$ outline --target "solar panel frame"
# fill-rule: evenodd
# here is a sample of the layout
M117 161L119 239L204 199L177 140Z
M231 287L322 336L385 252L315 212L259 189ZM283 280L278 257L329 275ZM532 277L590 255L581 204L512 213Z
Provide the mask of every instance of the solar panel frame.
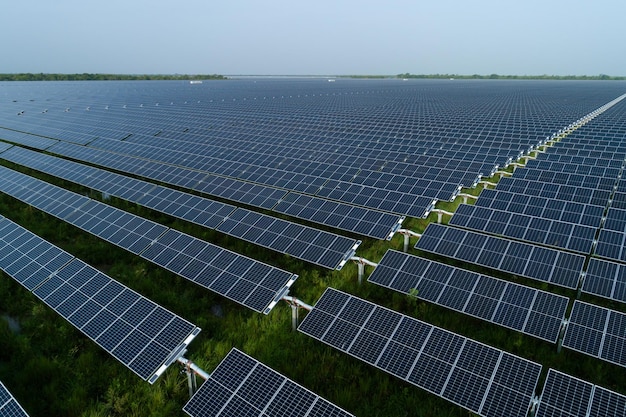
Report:
M490 417L503 414L494 414L506 407L508 416L525 416L530 406L542 366L436 327L334 289L329 287L298 327L299 331L350 355L482 416ZM477 361L469 354L464 357L464 352L473 352L477 349L491 356L491 360ZM509 371L514 362L517 369L527 368L524 373L508 373L499 367L499 363L507 363ZM394 317L385 335L379 334L374 330L381 327L381 321ZM529 383L522 386L523 392L517 390L519 383L511 378L520 376ZM516 398L510 402L493 396ZM476 392L467 393L466 389L470 384ZM378 318L369 325L374 316Z
M544 386L535 415L537 417L577 417L587 415L593 394L594 388L593 384L568 375L553 369L549 369Z
M161 307L82 261L74 257L9 220L0 216L0 228L4 231L10 229L31 239L21 244L22 239L11 239L16 233L10 233L0 238L0 269L24 286L47 305L144 380L154 383L158 378L200 331L196 326ZM32 285L28 285L31 274L19 275L23 269L12 269L11 265L18 262L22 265L33 265L47 272ZM133 300L122 311L112 308L113 299L123 292ZM113 285L117 293L107 292L107 298L98 297L99 292L106 287L112 289ZM139 302L145 304L149 309L132 311L132 306L139 306ZM8 253L12 253L11 262L5 261ZM105 334L110 329L115 331L105 339ZM58 253L53 257L49 256L51 251ZM116 342L111 342L109 337L114 337ZM47 271L45 265L52 265Z
M545 219L539 222L539 218L509 211L501 211L496 209L474 205L461 204L457 209L448 224L450 225L513 238L523 241L542 244L553 247L565 249L583 254L591 253L597 228L601 219L599 216L597 227L592 227L581 224L565 222L557 220ZM483 219L479 227L475 218ZM542 226L536 225L540 222Z
M419 298L515 330L555 343L558 338L561 324L565 318L568 302L568 298L462 269L449 265L393 250L388 250L370 276L367 281L409 295L413 289L417 289Z
M306 416L348 417L352 415L291 380L237 349L233 348L220 363L207 380L183 407L183 411L191 417L205 416L210 417L241 415L274 416L283 416L287 417Z
M626 366L626 358L622 353L626 348L626 338L623 333L626 326L626 314L606 308L576 300L574 304L570 318L563 341L563 346L568 348L606 361L624 367Z
M442 255L524 277L550 283L568 288L577 288L583 269L585 258L581 255L525 243L512 241L506 239L434 223L430 223L416 244L415 249ZM528 256L523 248L530 249ZM482 242L478 246L475 242Z
M8 417L28 417L28 414L9 391L4 384L0 380L0 415Z

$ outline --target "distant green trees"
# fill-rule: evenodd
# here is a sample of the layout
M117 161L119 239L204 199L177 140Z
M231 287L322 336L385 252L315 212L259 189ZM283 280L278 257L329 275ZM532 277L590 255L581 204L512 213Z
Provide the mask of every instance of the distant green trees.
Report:
M129 74L95 74L91 73L73 74L49 73L16 73L12 74L0 74L0 81L74 81L97 80L223 80L227 78L222 75L214 74L198 74L194 75L178 74L173 75L159 74L127 75Z
M610 76L605 74L593 75L590 76L586 75L532 75L503 75L492 73L494 74L484 75L474 74L470 75L448 74L417 74L403 73L397 75L396 78L407 79L411 78L412 79L448 79L452 78L459 79L516 79L539 80L621 80L626 80L626 76Z

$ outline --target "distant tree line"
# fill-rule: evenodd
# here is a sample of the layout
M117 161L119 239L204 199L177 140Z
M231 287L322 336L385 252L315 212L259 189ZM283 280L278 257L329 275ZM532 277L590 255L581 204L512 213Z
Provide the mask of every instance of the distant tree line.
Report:
M216 74L199 74L193 75L177 74L173 75L155 74L134 75L122 74L94 74L90 73L74 74L48 73L17 73L13 74L0 74L0 81L74 81L97 80L222 80L227 78L225 76Z
M547 80L626 80L626 76L610 76L605 74L593 75L580 75L582 76L574 75L501 75L497 74L483 75L476 74L470 75L446 74L417 74L403 73L396 76L398 78L406 79L410 78L431 79L448 79L452 78L461 79L510 79Z

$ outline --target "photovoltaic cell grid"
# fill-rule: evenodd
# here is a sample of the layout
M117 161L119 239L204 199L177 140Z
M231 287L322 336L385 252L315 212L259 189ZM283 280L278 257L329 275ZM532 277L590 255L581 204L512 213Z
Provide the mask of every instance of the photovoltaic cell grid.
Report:
M535 417L576 417L583 416L596 417L619 416L626 415L626 396L620 394L552 369L549 369Z
M626 330L626 314L576 300L574 304L563 342L563 346L621 366L626 366Z
M600 232L595 250L595 254L602 257L624 262L626 259L626 210L612 207L610 207L607 214L603 227Z
M260 214L249 210L239 208L218 226L216 230L277 251L288 254L293 256L330 269L341 268L355 252L361 242L330 233L292 223L287 221Z
M558 339L560 327L564 320L569 298L483 275L397 251L388 250L367 281L395 290L403 294L409 294L412 289L417 289L419 298L549 341L555 343Z
M569 173L562 173L551 171L544 171L539 169L527 168L522 168L515 171L514 176L518 178L555 184L567 185L571 186L595 189L599 190L612 191L616 182L616 177L609 178L597 176Z
M294 217L379 239L390 239L403 220L403 217L379 211L349 205L319 198L272 188L174 166L116 154L66 143L60 143L50 148L50 152L91 163L194 190L210 195L290 215ZM434 201L432 201L428 209L432 208Z
M12 395L0 380L0 416L7 417L28 417L28 415L22 407Z
M582 289L583 292L622 302L626 302L626 265L622 264L595 258L591 258L585 274Z
M344 230L352 231L362 235L383 239L390 239L400 226L404 218L387 213L365 209L361 207L351 206L336 202L306 195L291 193L280 200L273 210L277 212Z
M287 292L290 286L295 282L297 275L261 263L172 229L169 229L161 238L151 244L140 256L205 288L209 289L258 312L268 314Z
M461 204L449 221L449 225L462 227L501 236L509 237L532 243L537 243L549 246L566 249L583 254L590 254L591 252L597 228L569 222L554 220L490 208L471 205Z
M154 303L80 260L74 257L2 216L0 225L0 269L31 291L56 312L143 379L153 383L176 358L175 354L185 348L200 331L196 326Z
M220 417L247 416L270 417L274 416L295 417L303 416L310 417L348 417L353 415L348 413L240 351L234 347L182 409L191 417Z
M26 146L36 149L45 149L50 146L58 142L58 140L51 139L40 136L25 133L12 130L4 129L0 127L0 139L14 143L20 144ZM4 146L5 144L1 145Z
M535 196L541 197L553 200L560 200L568 202L573 202L597 206L606 207L611 197L612 190L603 190L591 188L551 183L544 182L519 178L515 177L502 177L496 186L496 190L510 192L516 194L522 194L530 197Z
M513 213L557 221L566 222L598 228L600 227L605 208L605 204L601 206L556 199L534 195L528 195L511 192L503 191L499 189L483 189L475 204L476 207L481 207Z
M174 230L99 202L80 196L79 203L57 214L62 202L72 202L77 194L0 166L0 174L5 180L0 185L0 190L33 206L57 217L98 237L123 248L200 285L257 311L268 314L295 281L296 275L259 262Z
M328 232L322 231L237 207L131 178L118 174L17 147L0 154L0 158L50 174L144 206L203 226L216 229L222 232L303 260L332 269L341 268L354 252L360 243L356 240L347 238Z
M583 269L585 257L580 255L492 236L442 225L435 223L430 223L415 246L416 249L422 250L509 273L573 289L577 288Z
M331 288L328 288L299 326L300 331L339 350L482 416L489 417L494 416L526 416L531 402L542 366L382 307Z
M615 161L618 166L607 166L609 163L601 164L567 163L550 161L539 158L535 160L529 160L525 167L525 168L534 169L545 171L584 175L588 176L606 178L616 180L621 170L623 159Z

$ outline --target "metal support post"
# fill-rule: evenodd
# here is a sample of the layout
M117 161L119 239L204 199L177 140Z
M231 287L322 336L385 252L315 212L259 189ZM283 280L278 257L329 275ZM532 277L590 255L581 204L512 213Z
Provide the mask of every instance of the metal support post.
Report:
M357 263L358 271L358 281L359 285L361 285L364 274L364 266L366 266L362 263Z
M375 263L361 257L352 257L351 260L355 262L357 264L358 270L358 281L360 285L362 283L362 279L364 275L364 266L367 265L371 266L375 268L378 264ZM400 232L400 230L397 231Z
M557 345L557 353L560 353L562 348L563 341L565 332L567 328L569 321L568 319L564 319L562 323L561 324Z
M299 309L302 308L308 311L311 311L313 307L309 305L294 297L288 295L284 295L282 299L290 305L292 314L292 330L296 332L297 328L299 319Z
M299 310L297 305L295 304L291 304L292 318L292 330L295 332L297 330L298 322L298 316Z
M415 237L420 238L421 234L412 231L407 229L398 229L400 230L396 231L404 236L404 244L403 249L405 253L408 251L410 237Z

